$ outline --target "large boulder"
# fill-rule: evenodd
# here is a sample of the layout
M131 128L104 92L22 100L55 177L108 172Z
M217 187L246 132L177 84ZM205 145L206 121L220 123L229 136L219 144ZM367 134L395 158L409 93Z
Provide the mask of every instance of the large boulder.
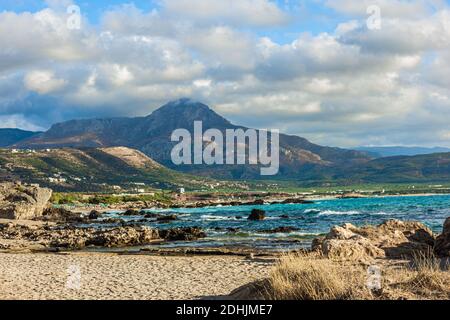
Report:
M188 227L186 228L179 228L164 230L159 230L159 233L160 237L168 241L194 241L201 238L205 238L207 236L205 232L203 232L200 228L194 227Z
M80 223L85 221L85 219L79 214L62 208L58 208L51 207L44 209L42 216L36 218L35 220L55 222L56 223Z
M45 188L41 188L36 185L25 185L18 183L0 183L0 218L18 220L26 220L36 218L42 216L44 210L47 206L52 194L52 190Z
M115 247L136 246L141 245L145 245L150 243L154 240L159 238L158 231L150 228L144 227L135 228L129 227L123 227L121 228L116 228L111 230L95 232L92 237L86 241L86 246Z
M330 231L324 238L313 241L313 250L320 250L327 256L334 259L351 260L364 260L370 258L378 258L382 257L397 258L409 258L420 252L429 253L433 248L435 241L435 237L430 229L424 225L418 222L407 222L396 220L389 220L377 226L368 226L359 228L351 224L333 227Z
M443 257L450 257L450 217L446 219L446 220L443 227L443 231L442 234L437 237L435 243L434 251L438 256Z

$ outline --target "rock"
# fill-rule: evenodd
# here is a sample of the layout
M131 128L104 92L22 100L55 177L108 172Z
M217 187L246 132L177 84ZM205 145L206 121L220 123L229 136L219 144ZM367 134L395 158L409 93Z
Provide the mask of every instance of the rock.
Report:
M80 223L85 222L85 220L80 214L61 208L54 208L53 207L45 209L42 216L35 219L36 220L46 221L58 223Z
M378 258L385 257L385 252L381 249L372 244L369 240L365 239L352 240L348 240L326 239L322 244L322 251L328 258L338 260L353 260L364 261L368 258Z
M280 218L285 219L289 219L289 215L281 215Z
M435 242L434 251L439 257L450 257L450 218L449 216L444 223L443 230L442 234L437 237Z
M199 228L195 227L191 227L187 228L178 228L166 230L160 230L160 237L168 241L191 241L196 240L200 238L205 238L206 234Z
M136 210L132 209L129 209L125 211L122 215L127 216L138 216L139 214L140 213Z
M367 197L359 193L346 193L339 197L342 199L352 199L365 198Z
M348 240L352 239L357 240L355 239L359 239L363 238L359 235L355 234L352 230L355 230L356 227L350 224L345 224L347 225L340 226L336 226L332 228L331 228L330 232L326 235L326 239Z
M280 233L290 233L296 231L300 230L299 229L295 227L288 226L286 227L279 227L274 229L268 230L263 230L259 232L271 234Z
M264 200L260 199L258 199L256 200L242 204L243 205L249 206L256 205L263 205L265 204Z
M95 210L92 210L89 215L88 218L90 220L96 220L102 216L103 215L99 212Z
M91 245L95 246L108 247L116 247L135 246L149 244L154 240L159 238L159 234L157 230L155 230L145 227L134 228L132 227L125 227L123 228L116 228L111 230L105 231L99 231L95 233L92 237L85 242L87 246Z
M313 201L297 198L290 198L280 202L283 204L314 204L314 202Z
M162 222L169 222L178 220L178 217L174 214L170 215L161 216L157 217L157 221Z
M51 189L44 188L34 185L23 185L19 183L0 183L0 218L19 220L24 220L36 218L41 216L51 197L52 193Z
M428 253L435 243L435 238L431 230L423 224L416 222L405 222L397 220L389 220L377 226L369 226L359 228L351 224L347 224L333 227L323 240L318 240L313 243L313 250L321 249L325 255L335 258L344 259L354 259L375 258L385 256L391 258L409 258L420 252Z
M160 218L162 215L155 213L146 213L144 216L144 218L149 219L151 219Z
M265 211L263 210L257 209L253 209L249 217L248 216L248 220L257 221L261 221L265 219Z
M0 224L0 240L15 240L17 243L22 241L30 247L38 245L48 248L74 250L82 249L89 246L105 247L109 248L116 247L125 247L140 246L149 244L155 240L180 241L191 241L206 237L206 234L199 228L194 227L190 228L180 228L165 230L158 230L140 226L124 226L107 229L89 228L79 228L72 226L63 226L49 227L20 225L12 223Z
M322 245L325 240L325 237L323 236L319 236L321 237L314 238L311 245L311 250L314 251L322 251Z

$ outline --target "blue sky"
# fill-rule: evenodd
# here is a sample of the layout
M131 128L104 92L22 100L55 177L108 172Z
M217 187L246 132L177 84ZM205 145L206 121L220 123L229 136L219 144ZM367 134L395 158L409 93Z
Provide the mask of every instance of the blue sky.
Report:
M53 123L77 118L129 116L145 116L168 101L187 96L205 102L218 112L236 123L252 127L279 129L283 132L300 135L320 144L348 147L363 145L397 145L450 146L450 23L449 0L168 0L140 1L2 0L0 4L0 73L0 127L16 127L35 130L47 130ZM79 5L83 19L81 27L75 30L67 28L67 6L72 3ZM368 24L372 16L366 12L374 4L379 9L378 28Z

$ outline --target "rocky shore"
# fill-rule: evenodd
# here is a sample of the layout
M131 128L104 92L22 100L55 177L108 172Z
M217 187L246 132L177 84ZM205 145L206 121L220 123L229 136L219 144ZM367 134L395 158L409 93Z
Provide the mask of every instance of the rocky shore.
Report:
M359 298L363 299L432 298L450 298L450 283L447 276L450 257L450 218L446 219L441 234L435 234L422 223L409 221L389 220L377 226L358 227L348 223L334 227L326 234L313 240L311 250L293 250L294 258L278 253L269 253L249 248L204 248L160 249L146 245L175 241L190 241L206 237L206 233L197 227L181 228L150 228L118 218L109 218L99 211L93 211L81 213L48 206L49 192L38 187L11 183L7 188L0 189L0 211L3 215L0 219L0 268L4 271L0 278L4 298L47 298L102 299L107 298L128 299L197 298L211 296L244 299L278 299L317 298L336 299ZM366 276L368 266L381 266L387 278L384 292L369 291L361 286ZM87 274L83 273L85 283L82 289L69 291L63 286L66 279L64 271L57 268L62 263L64 267L75 265L85 269ZM177 221L178 217L172 214L157 214L128 208L121 216L142 216L143 220L165 224ZM418 257L427 257L440 263L417 271L408 269L410 264L415 264ZM147 279L151 286L140 285L131 292L128 285L137 283L133 277L148 271ZM117 255L87 251L89 247L104 250L108 248L123 248L126 255ZM264 211L255 209L249 212L248 220L256 223L267 218ZM100 290L90 285L90 276L94 282L98 279L103 283L116 283ZM273 230L261 230L265 233L292 232L295 228L281 227ZM159 283L166 277L170 287L178 290L174 296ZM323 279L336 286L336 292L325 293ZM318 288L314 294L302 291L307 286ZM131 255L126 248L138 248L138 256ZM207 284L212 282L219 284L213 291ZM36 268L50 271L42 273L30 272ZM179 273L187 276L182 279L173 280ZM17 275L17 265L26 272ZM350 285L359 289L357 294ZM65 252L59 256L53 252ZM303 200L288 199L290 202ZM226 281L231 276L233 281Z

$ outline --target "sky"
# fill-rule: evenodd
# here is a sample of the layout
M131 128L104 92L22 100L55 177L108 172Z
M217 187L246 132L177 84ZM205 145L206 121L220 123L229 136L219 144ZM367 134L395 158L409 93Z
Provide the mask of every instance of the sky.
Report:
M411 146L450 146L450 4L448 0L139 0L130 2L119 0L76 1L70 0L0 0L0 127L15 127L30 130L46 130L54 123L73 119L147 115L167 102L186 97L203 102L234 123L256 128L277 129L285 133L300 135L318 144L343 147L400 145Z

